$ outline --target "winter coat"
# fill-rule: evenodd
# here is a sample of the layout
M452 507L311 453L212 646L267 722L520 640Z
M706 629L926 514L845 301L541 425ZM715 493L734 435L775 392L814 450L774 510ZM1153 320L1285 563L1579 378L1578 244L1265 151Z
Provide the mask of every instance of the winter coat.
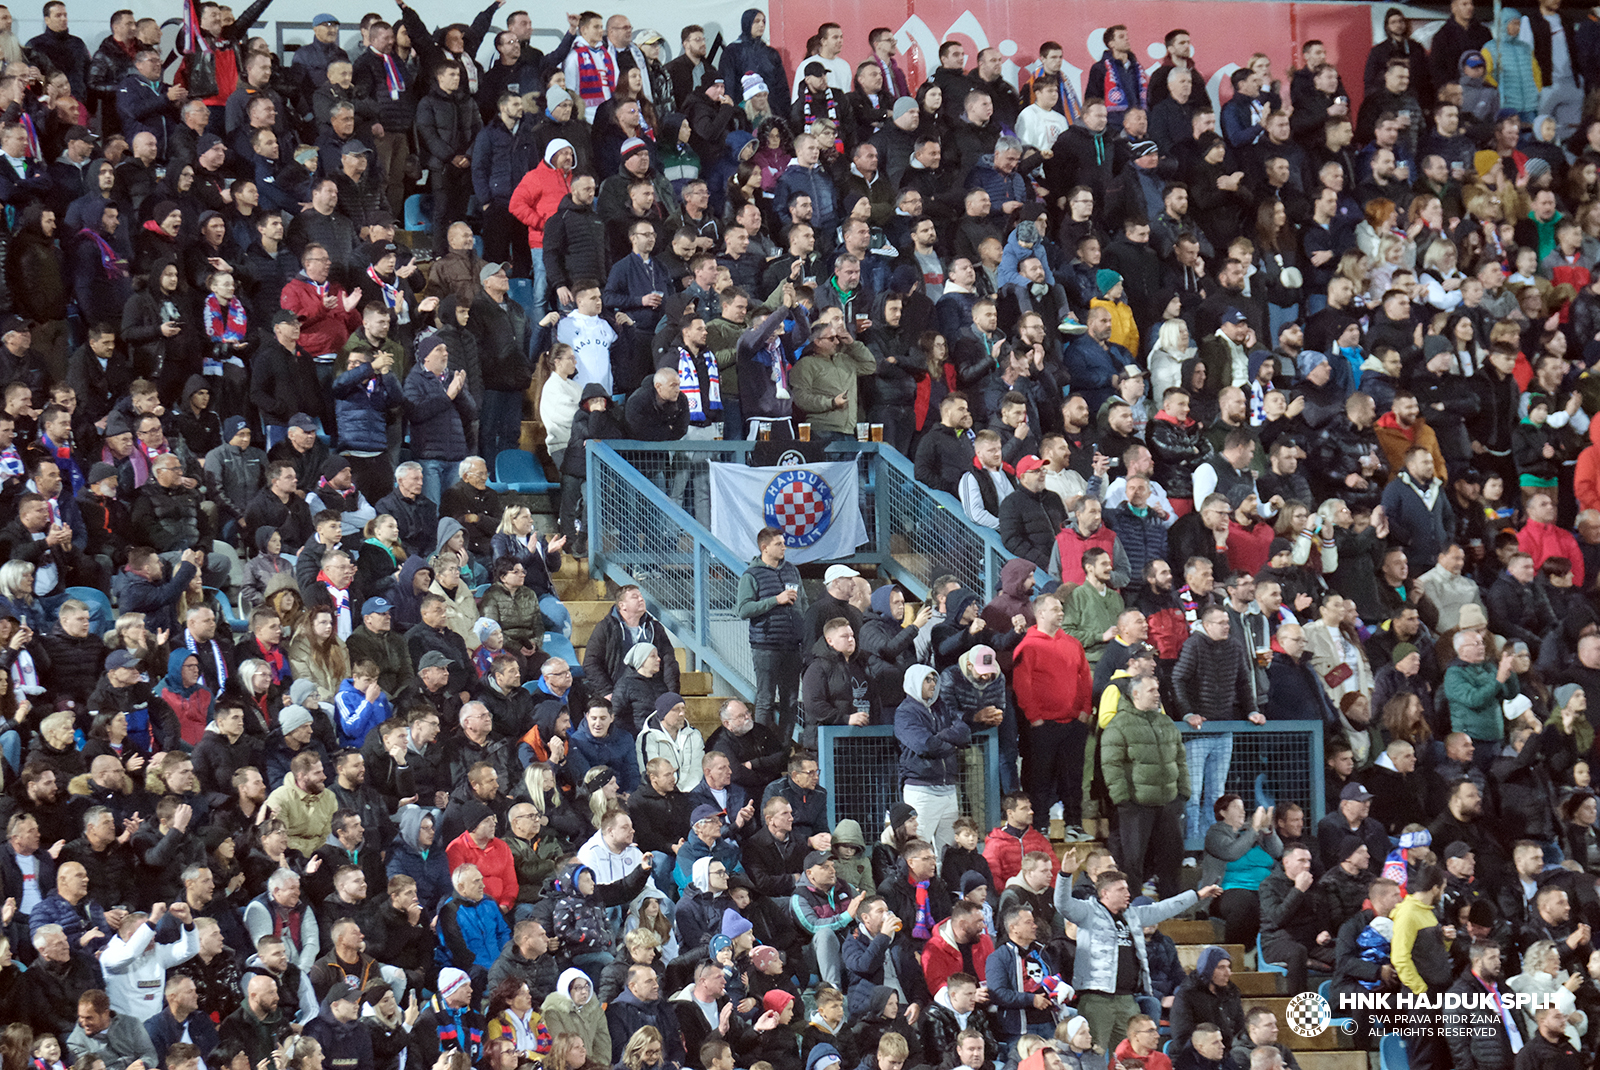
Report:
M482 115L469 95L461 90L447 94L436 86L418 103L414 128L420 148L423 165L435 172L448 169L447 174L460 173L451 162L458 155L472 156L473 142L483 128Z
M561 973L554 992L543 1001L540 1008L545 1026L553 1036L563 1032L573 1032L583 1037L590 1058L603 1066L611 1065L612 1046L606 1015L600 999L592 990L593 983L578 969L567 969ZM570 996L571 983L579 979L589 981L592 993L582 1006L576 1006Z
M1189 796L1189 777L1181 736L1175 723L1160 709L1145 711L1138 709L1127 694L1119 696L1117 714L1102 732L1098 748L1099 759L1111 801L1120 806L1129 803L1158 807Z
M542 250L546 226L570 192L572 172L556 169L550 161L555 151L568 146L560 138L551 142L545 149L545 159L520 179L510 197L509 212L527 226L529 248Z
M1105 514L1105 525L1115 533L1127 557L1130 577L1142 577L1146 565L1157 559L1166 559L1168 551L1167 526L1150 509L1143 518L1134 513L1130 504L1124 500Z
M444 847L439 845L437 837L433 846L424 853L416 841L422 819L430 813L421 807L406 806L399 815L400 832L390 844L385 873L391 878L402 875L410 877L417 882L417 897L425 918L432 918L441 900L451 895L450 866Z
M1147 436L1155 467L1154 476L1172 500L1193 497L1192 481L1194 470L1206 455L1206 448L1202 440L1200 424L1192 419L1180 426L1162 412L1158 412L1147 426Z
M1008 551L1028 560L1041 568L1048 568L1056 536L1066 522L1065 508L1059 496L1046 487L1032 493L1021 485L1001 502L998 517L1000 539Z
M418 361L407 376L403 394L407 416L410 422L412 453L418 459L459 461L466 457L469 451L464 430L477 416L477 407L469 393L462 388L452 400L448 394L445 384Z
M805 742L808 747L815 747L816 728L822 725L839 726L848 724L851 715L858 712L869 713L869 723L879 722L881 708L868 676L865 660L858 654L847 659L830 648L824 647L807 667L802 678L801 692L805 726Z
M442 965L450 965L471 973L475 966L486 973L512 935L497 902L486 894L475 902L469 902L453 895L442 902L438 914L436 957Z
M1497 678L1497 666L1486 660L1472 665L1456 659L1445 671L1442 691L1449 705L1452 732L1464 732L1476 741L1496 742L1504 738L1505 719L1502 715L1501 702L1519 695L1518 677L1513 673L1503 684Z
M925 666L915 666L907 670L904 688L906 697L895 711L895 733L900 742L900 772L903 783L930 786L958 785L960 777L960 751L971 743L971 730L939 697L937 688L931 700L923 698L924 685L933 670Z
M585 649L584 679L592 694L604 695L610 693L621 674L628 649L642 637L656 647L662 662L660 676L669 691L680 693L679 669L672 643L662 625L647 612L636 627L629 628L614 608L594 628Z
M361 364L355 369L343 372L334 380L332 389L341 449L359 452L381 452L387 449L388 413L402 403L403 393L401 385L392 372L378 375L369 361Z
M1197 630L1186 640L1173 672L1173 691L1178 713L1185 716L1193 712L1212 720L1241 720L1254 711L1251 679L1243 648L1230 638L1219 642Z

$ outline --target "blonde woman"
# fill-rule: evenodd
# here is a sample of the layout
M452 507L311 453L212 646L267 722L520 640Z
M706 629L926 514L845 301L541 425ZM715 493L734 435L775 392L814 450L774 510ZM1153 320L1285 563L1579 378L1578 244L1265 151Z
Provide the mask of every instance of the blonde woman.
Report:
M1178 317L1164 321L1157 333L1155 343L1149 355L1150 385L1150 395L1153 404L1158 407L1166 390L1179 385L1183 363L1194 357L1197 351L1191 340L1187 323Z

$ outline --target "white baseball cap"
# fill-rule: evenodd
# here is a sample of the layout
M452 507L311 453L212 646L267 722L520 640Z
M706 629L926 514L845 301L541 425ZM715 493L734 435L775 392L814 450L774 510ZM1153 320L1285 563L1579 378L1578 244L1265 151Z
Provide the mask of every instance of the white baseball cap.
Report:
M830 584L839 579L860 577L860 573L846 565L836 564L829 567L825 573L825 583Z

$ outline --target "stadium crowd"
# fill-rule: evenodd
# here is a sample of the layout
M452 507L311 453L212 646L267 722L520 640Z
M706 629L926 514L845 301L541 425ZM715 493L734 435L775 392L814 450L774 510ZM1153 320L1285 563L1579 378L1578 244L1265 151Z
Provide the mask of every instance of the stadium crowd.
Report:
M1424 48L1395 9L1379 42L1339 70L1316 40L1281 78L1258 52L1212 91L1181 28L1148 67L1118 24L1080 86L1050 40L1013 81L999 52L945 41L915 89L889 28L855 41L825 22L791 69L753 8L722 47L689 24L672 59L662 33L585 11L546 55L524 10L429 29L414 7L361 18L359 44L327 13L289 58L249 32L268 6L188 5L175 52L162 54L159 19L119 9L93 52L51 0L44 34L22 42L0 7L0 203L5 209L0 428L0 1069L512 1070L1297 1069L1270 1007L1245 1007L1232 973L1277 963L1291 991L1472 996L1472 1029L1412 1038L1413 1067L1592 1067L1600 1006L1600 845L1587 688L1600 680L1600 128L1600 94L1563 127L1561 104L1600 86L1600 22L1550 0L1487 25L1461 0ZM769 528L738 587L757 675L753 701L725 700L709 739L691 720L674 641L631 585L576 651L556 577L589 538L580 511L589 439L856 438L867 423L1014 554L991 601L942 575L921 607L839 563L810 585ZM818 727L894 724L899 776L819 785ZM488 483L528 424L560 492L554 535ZM997 737L1004 814L991 830L963 811L962 773L983 731ZM1161 921L1210 916L1224 932L1187 970ZM828 791L876 792L884 822L829 821ZM1307 798L1304 740L1322 735L1324 799ZM703 477L683 468L669 489L706 519ZM1506 992L1545 996L1532 1014L1502 1004Z

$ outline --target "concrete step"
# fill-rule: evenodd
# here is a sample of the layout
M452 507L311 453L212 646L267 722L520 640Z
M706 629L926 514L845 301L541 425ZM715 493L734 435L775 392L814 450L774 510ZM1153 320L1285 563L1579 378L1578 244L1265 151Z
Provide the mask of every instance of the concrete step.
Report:
M1177 950L1183 969L1193 971L1197 966L1199 957L1206 944L1177 944ZM1233 965L1242 968L1245 964L1245 949L1243 945L1235 944L1215 944L1229 953Z
M724 699L716 696L685 696L689 722L701 731L704 738L708 739L720 726L718 710Z
M1270 973L1260 973L1252 971L1233 972L1231 979L1243 996L1265 996L1280 995L1286 992L1285 975Z
M1369 1070L1369 1056L1366 1052L1354 1050L1346 1051L1300 1051L1295 1051L1296 1060L1302 1070Z
M1303 1037L1288 1028L1284 1015L1290 1001L1289 996L1246 996L1241 1000L1243 1009L1246 1014L1257 1007L1263 1007L1272 1011L1279 1023L1279 1039L1297 1053L1302 1050L1319 1051L1347 1050L1353 1048L1353 1040L1339 1028L1330 1028L1314 1039Z
M1190 920L1180 919L1170 919L1159 924L1158 930L1179 944L1200 944L1215 943L1220 935L1220 926L1209 919Z
M681 671L680 676L680 693L687 697L702 697L710 695L713 684L712 674L707 672L699 672Z

